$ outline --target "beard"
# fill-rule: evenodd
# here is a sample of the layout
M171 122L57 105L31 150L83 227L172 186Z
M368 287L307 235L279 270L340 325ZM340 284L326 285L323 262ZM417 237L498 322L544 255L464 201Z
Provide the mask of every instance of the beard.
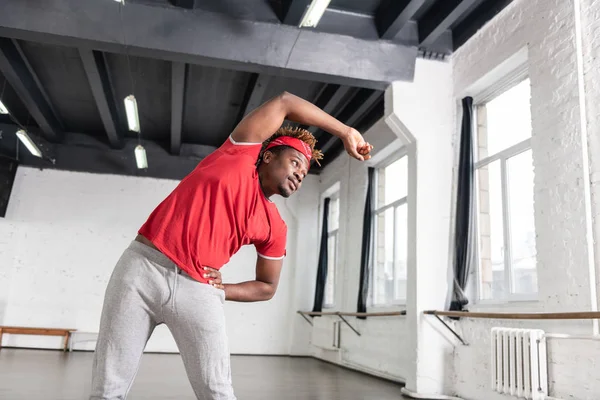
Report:
M280 184L278 187L279 194L283 197L285 198L289 198L292 194L293 192L285 185L287 184Z

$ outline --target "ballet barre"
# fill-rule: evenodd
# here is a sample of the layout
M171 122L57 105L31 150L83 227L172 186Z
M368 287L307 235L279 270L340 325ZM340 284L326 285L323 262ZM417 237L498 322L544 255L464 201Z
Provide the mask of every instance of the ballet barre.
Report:
M340 318L353 332L359 336L361 336L360 332L355 329L344 317L378 317L401 316L405 316L407 311L403 310L402 311L390 312L340 312L336 311L332 312L319 312L297 311L312 327L313 323L308 317L323 316L336 316Z
M422 312L426 315L430 315L434 316L456 337L465 345L467 344L460 335L442 319L440 317L466 318L475 319L494 319L517 320L565 320L588 319L600 319L600 312L595 311L579 312L539 313L508 313L486 312L449 311L444 311L428 310Z

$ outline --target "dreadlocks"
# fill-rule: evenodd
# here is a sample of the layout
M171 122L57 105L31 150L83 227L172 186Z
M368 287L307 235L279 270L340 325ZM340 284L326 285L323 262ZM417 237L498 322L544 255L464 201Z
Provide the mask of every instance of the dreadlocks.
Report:
M320 165L319 160L323 159L323 153L319 150L315 148L317 141L315 138L308 130L297 127L288 127L280 127L270 138L263 142L259 157L257 161L257 165L259 165L261 161L264 154L265 150L270 143L275 139L282 136L287 136L295 138L300 140L309 145L311 149L312 153L312 157L318 165Z

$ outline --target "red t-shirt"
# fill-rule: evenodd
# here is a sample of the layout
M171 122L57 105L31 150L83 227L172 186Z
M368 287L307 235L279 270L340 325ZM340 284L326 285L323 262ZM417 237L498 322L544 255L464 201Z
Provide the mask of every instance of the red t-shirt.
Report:
M199 163L196 167L151 214L139 232L190 276L198 281L207 282L203 276L203 265L219 269L244 245L253 244L259 256L270 259L281 259L285 257L287 228L276 207L264 194L260 185L256 164L262 144L237 143L230 137L223 145Z

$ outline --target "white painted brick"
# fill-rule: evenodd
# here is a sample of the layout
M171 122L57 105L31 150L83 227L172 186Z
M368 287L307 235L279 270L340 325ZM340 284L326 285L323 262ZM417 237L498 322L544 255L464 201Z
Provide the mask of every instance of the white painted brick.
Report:
M6 218L0 220L0 324L67 327L87 331L97 332L105 287L116 262L150 212L177 185L177 181L47 170L19 167L13 189ZM231 353L258 354L289 354L292 347L296 354L308 354L308 340L302 347L302 340L292 334L292 321L299 317L292 309L312 302L312 294L305 290L294 290L296 275L310 274L310 281L314 282L314 274L306 263L307 257L300 257L301 265L297 268L296 233L301 232L308 237L316 231L316 215L306 216L306 232L299 227L285 200L274 199L289 227L288 252L277 293L272 301L253 304L225 303ZM225 282L237 282L254 277L256 255L253 247L245 247L222 269ZM13 346L59 348L62 338L51 338L5 335L3 344ZM178 351L167 328L161 325L155 331L146 349L152 351ZM303 182L303 196L318 195L317 179L311 176Z
M530 310L545 311L590 310L599 300L591 296L586 240L584 196L583 152L581 134L574 9L573 1L555 0L516 0L467 43L453 56L455 93L458 98L468 91L468 87L523 46L527 46L532 98L531 102L533 137L532 144L535 172L534 191L540 301L530 306ZM492 326L538 327L551 332L591 334L591 322L509 324L505 321L471 321L461 321L460 328L471 346L455 348L455 394L468 399L503 399L507 397L494 394L489 387L489 331ZM550 394L560 399L597 399L600 392L600 383L595 373L600 355L599 342L551 339L548 348L550 383ZM597 136L600 128L600 46L598 42L600 1L582 0L585 80L587 93L589 150L594 178L600 173L600 141ZM599 214L600 185L593 185L593 215ZM510 311L526 311L524 307L512 304ZM597 218L594 223L597 238L600 229ZM596 244L596 263L599 249ZM505 306L497 311L508 311Z

